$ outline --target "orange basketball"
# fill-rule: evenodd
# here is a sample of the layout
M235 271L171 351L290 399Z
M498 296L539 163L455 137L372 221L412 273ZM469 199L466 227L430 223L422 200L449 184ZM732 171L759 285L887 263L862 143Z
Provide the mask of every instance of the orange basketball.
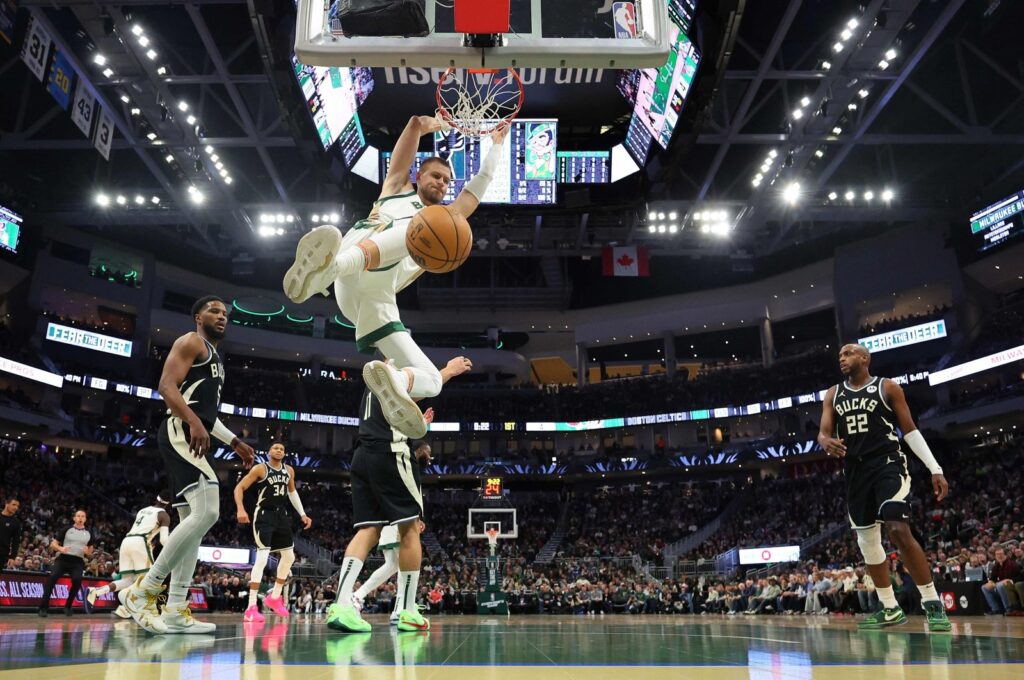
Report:
M410 255L419 266L432 273L448 273L459 267L468 258L473 242L471 227L464 217L450 206L434 205L422 209L412 218L406 233L406 246Z

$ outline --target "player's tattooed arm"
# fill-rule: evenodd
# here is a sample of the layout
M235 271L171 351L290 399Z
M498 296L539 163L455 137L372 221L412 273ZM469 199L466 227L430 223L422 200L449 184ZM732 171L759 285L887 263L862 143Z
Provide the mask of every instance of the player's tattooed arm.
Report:
M846 447L844 441L836 436L835 418L832 404L836 390L836 386L832 386L827 392L823 401L823 411L817 438L818 443L825 451L827 455L842 458L846 453Z
M266 476L266 472L264 464L260 463L253 466L245 476L236 484L233 494L236 506L236 518L239 524L247 524L251 521L244 508L243 501L243 497L246 490Z

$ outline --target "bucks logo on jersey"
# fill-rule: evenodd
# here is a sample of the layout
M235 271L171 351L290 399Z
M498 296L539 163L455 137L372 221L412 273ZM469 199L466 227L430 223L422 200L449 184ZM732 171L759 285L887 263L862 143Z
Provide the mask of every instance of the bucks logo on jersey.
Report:
M846 445L848 458L858 460L882 454L887 454L899 451L899 439L895 424L895 414L884 398L884 378L874 377L867 384L855 389L845 382L837 385L832 407L835 413L837 435Z

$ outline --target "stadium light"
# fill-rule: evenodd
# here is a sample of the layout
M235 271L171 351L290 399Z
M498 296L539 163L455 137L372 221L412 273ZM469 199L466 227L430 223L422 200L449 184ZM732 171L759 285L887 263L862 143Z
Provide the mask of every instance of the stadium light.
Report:
M822 158L824 155L824 151L820 149L817 149L814 155L818 158Z
M275 229L269 226L264 225L259 227L258 231L258 235L264 238L268 238L274 235Z
M233 180L232 177L229 176L224 178L225 183L229 185L232 184Z
M811 101L809 97L805 96L800 100L801 107L805 107L809 106L810 102Z
M137 40L140 46L144 47L148 47L150 41L149 40L145 35L140 35Z
M863 88L858 91L858 96L862 99L866 98L869 94L869 90Z
M649 212L648 217L649 220L653 220L657 219L657 213L653 211Z
M828 195L828 200L833 201L837 199L838 195L835 191L831 191Z
M857 19L855 18L851 18L847 23L847 27L852 30L856 28L857 27L859 23Z
M658 212L657 219L662 220L666 219L665 218L665 213L661 212Z
M841 52L844 48L844 44L841 42L836 42L833 46L833 51L837 53Z
M189 115L186 119L187 123L190 125L195 125L197 121L196 117L192 115Z
M886 70L888 68L889 64L888 60L882 59L878 64L878 68L882 70Z
M95 201L99 206L105 208L110 206L111 200L109 196L102 192L95 195Z
M122 206L126 205L127 201L126 197L122 195L117 195L116 199L115 200L117 204Z
M174 160L174 156L171 154L167 154L165 157L165 161L168 163L172 163Z
M792 182L784 188L782 196L786 203L790 205L794 205L798 202L800 195L800 184L796 182Z
M656 225L652 224L648 226L649 233L650 233L654 234L657 230L657 229ZM315 218L313 222L316 222ZM316 217L315 215L314 218Z
M150 60L154 60L158 57L158 53L151 49L147 51L146 55Z
M849 40L852 36L852 32L851 30L847 28L842 31L840 35L842 40Z
M679 227L675 224L671 224L669 227L669 233L673 234L677 233Z
M135 36L141 36L144 31L140 24L136 24L132 26L131 31Z
M108 67L108 68L104 69L102 73L105 77L110 78L114 75L114 71Z
M158 196L154 196L150 199L153 205L159 205L161 200Z
M777 157L778 153L776 149L772 148L768 153L768 156L773 159Z
M850 102L848 105L848 110L851 111L856 111L858 107L858 105L854 102Z
M145 199L143 196L139 195L135 195L134 200L135 203L140 206L145 204Z
M162 76L166 74L167 72L167 67L165 66L161 66L156 69L157 74Z
M761 181L760 177L755 177L751 182L753 187L757 187L760 185Z
M848 202L853 202L855 198L855 193L851 190L847 190L844 195L845 200L850 201Z
M800 120L803 116L803 110L798 108L793 111L792 116L795 120Z
M887 202L891 201L894 197L894 193L890 188L885 188L882 192L881 197L883 201Z
M826 60L822 62L821 67L822 65L822 70L830 70L832 65L829 61Z
M338 213L331 212L330 217L330 221L333 223L337 223L340 219Z
M866 201L870 201L873 200L874 196L874 192L870 190L867 190L864 194L863 196Z
M885 56L886 60L891 61L895 60L897 56L897 52L894 48L890 48L885 52Z
M666 231L666 227L664 224L660 224L659 226L658 224L658 232L661 233L665 233Z
M838 126L837 126L832 129L832 133L835 135L840 135L842 132L842 128Z
M678 219L678 213L675 211L671 211L669 214L669 219L674 221Z
M93 61L96 65L103 66L106 64L106 57L101 53L96 53L93 58Z

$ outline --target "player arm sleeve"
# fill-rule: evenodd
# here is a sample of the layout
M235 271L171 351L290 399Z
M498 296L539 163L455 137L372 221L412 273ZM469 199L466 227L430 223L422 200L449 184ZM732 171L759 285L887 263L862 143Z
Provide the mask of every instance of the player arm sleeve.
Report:
M479 172L466 183L464 189L469 192L481 202L487 189L493 178L494 173L505 151L504 141L502 144L493 144L488 152L481 165Z
M161 525L159 532L159 541L162 546L166 546L169 535L169 526L165 525Z
M218 418L215 422L211 434L217 439L230 446L237 437L234 433L229 430Z
M935 458L923 436L919 430L915 430L903 436L904 440L913 453L915 454L933 475L942 474L942 469Z
M303 507L297 490L288 492L288 496L289 500L294 508L298 512L300 516L306 516L306 513Z

